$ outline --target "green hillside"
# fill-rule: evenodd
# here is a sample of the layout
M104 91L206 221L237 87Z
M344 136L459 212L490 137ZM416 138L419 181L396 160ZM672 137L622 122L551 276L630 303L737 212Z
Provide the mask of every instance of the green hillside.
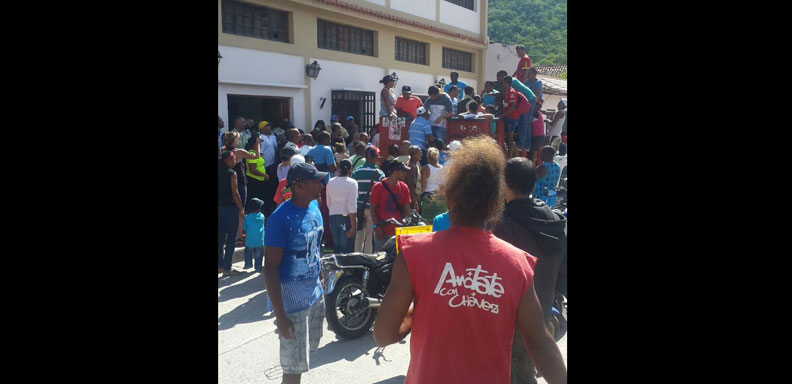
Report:
M532 64L541 65L565 65L567 61L567 0L489 0L488 33L491 41L500 43L525 45L528 54L531 58Z

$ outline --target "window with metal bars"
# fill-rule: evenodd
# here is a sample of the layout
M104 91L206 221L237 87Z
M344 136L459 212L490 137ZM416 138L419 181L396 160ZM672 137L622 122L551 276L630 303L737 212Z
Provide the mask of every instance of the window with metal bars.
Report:
M374 31L349 26L318 19L317 30L318 48L346 52L363 55L373 56L374 38Z
M377 132L372 132L377 124L377 116L375 108L375 93L371 92L349 91L333 90L331 94L331 113L340 117L353 116L359 127L371 137Z
M473 72L472 67L472 53L464 52L451 49L443 47L443 62L442 64L444 68L460 70L469 72Z
M427 44L398 37L396 37L396 52L395 59L399 61L403 61L417 64L428 65L426 58Z
M472 11L475 11L474 6L474 0L444 0L446 1L454 4L468 9Z
M288 28L288 13L264 7L228 0L223 0L222 4L223 26L223 33L232 34L256 38L285 42L289 43Z

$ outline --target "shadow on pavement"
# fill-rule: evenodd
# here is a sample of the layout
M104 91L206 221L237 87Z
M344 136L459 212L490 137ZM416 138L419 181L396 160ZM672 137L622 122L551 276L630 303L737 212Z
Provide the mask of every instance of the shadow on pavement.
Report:
M218 278L218 289L231 285L237 282L246 278L250 277L251 274L255 272L245 270L241 270L243 273L235 276L221 277ZM234 268L238 270L238 268Z
M238 324L254 322L269 319L274 317L274 313L267 314L267 310L266 306L267 296L266 292L262 292L234 309L218 318L218 330L227 330Z
M384 380L374 383L372 384L402 384L405 382L406 376L404 375L399 375L401 376L397 376Z
M266 292L266 286L263 274L253 273L256 275L251 278L249 274L230 277L228 279L236 278L244 276L243 278L250 278L248 280L241 284L234 285L226 288L220 291L218 299L218 302L223 302L229 300L246 296L261 291ZM234 281L239 281L238 279Z
M320 348L315 353L310 355L310 365L311 369L341 360L353 361L363 355L371 355L375 358L373 349L378 349L373 338L373 334L370 330L368 333L359 338L352 340L346 340L336 339ZM335 338L335 334L331 332L325 334Z

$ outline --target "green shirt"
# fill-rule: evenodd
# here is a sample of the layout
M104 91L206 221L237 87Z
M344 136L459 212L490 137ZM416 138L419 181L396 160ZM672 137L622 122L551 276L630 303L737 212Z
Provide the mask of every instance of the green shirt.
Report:
M374 182L380 181L386 177L383 172L377 168L375 164L366 161L362 166L353 172L350 176L352 178L358 182L358 199L357 203L358 209L362 209L371 184L372 177L374 178ZM370 206L370 196L369 198L369 202L365 204L367 210ZM376 172L377 176L374 176Z
M353 166L352 171L356 170L361 167L365 164L365 156L355 155L349 159Z
M247 165L254 164L257 171L261 173L266 174L265 161L262 157L258 155L257 151L254 150L249 152L258 156L258 157L255 159L247 159ZM265 181L265 177L252 174L246 166L246 173L247 177L260 181Z

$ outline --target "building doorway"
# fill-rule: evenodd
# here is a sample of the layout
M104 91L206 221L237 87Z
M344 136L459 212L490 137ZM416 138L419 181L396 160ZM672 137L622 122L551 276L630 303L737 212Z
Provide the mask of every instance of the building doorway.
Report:
M265 120L271 123L273 128L280 126L283 117L287 117L291 122L291 98L281 97L238 95L234 95L228 94L228 110L229 122L228 127L233 130L233 123L235 118L242 116L246 119L252 119L257 125L260 121Z
M339 122L343 124L347 116L353 116L359 128L371 137L377 121L377 115L375 109L375 92L347 91L337 91L332 91L331 113L338 116Z

